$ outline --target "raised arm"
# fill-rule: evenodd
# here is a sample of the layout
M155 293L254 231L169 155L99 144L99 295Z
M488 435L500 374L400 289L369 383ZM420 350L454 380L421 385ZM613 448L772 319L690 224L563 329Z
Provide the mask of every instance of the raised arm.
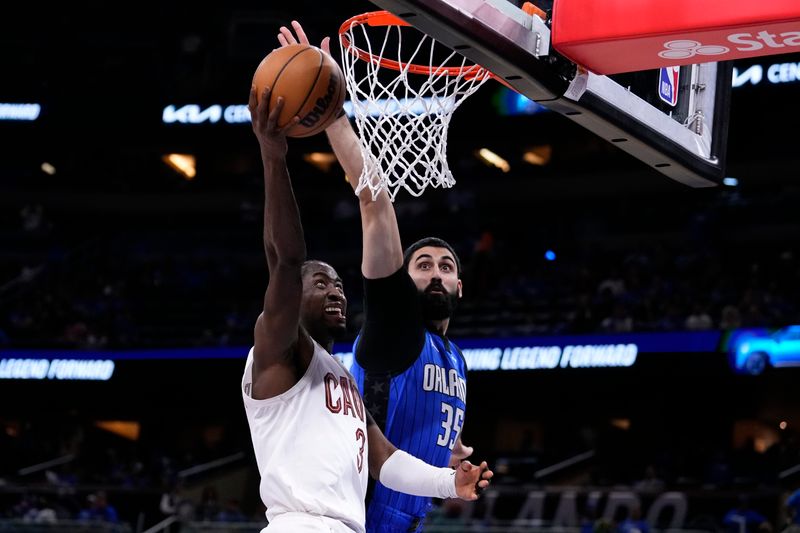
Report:
M373 201L369 189L364 189L359 196L363 235L362 273L366 279L385 278L397 271L403 265L403 252L398 225L393 206L387 194L383 192ZM325 130L333 149L348 178L349 182L355 192L363 167L363 161L357 136L345 115L343 115ZM297 37L287 27L282 27L278 39L282 46L299 42L308 44L309 40L298 22L293 20L292 27ZM329 54L329 38L322 41L321 48Z
M415 360L424 342L424 327L418 307L419 303L416 287L403 269L403 253L395 211L387 194L382 194L373 202L370 191L366 188L359 196L363 237L362 273L365 279L365 307L366 319L355 354L359 364L368 371L381 372L400 372ZM363 167L363 160L358 137L344 113L325 130L329 141L355 192ZM300 42L309 45L308 38L298 22L293 20L291 29L281 26L278 39L282 47ZM319 47L329 54L329 39L325 38ZM395 338L398 342L386 343L387 338Z
M253 386L252 397L256 399L270 398L286 391L296 383L296 362L302 289L301 267L306 257L306 247L298 208L294 196L286 163L287 142L286 131L298 121L297 116L283 128L278 128L277 121L283 106L283 99L279 97L273 109L269 112L270 89L266 87L258 103L255 88L251 88L249 101L253 130L259 142L264 170L265 201L263 238L269 273L269 281L264 300L263 312L257 319L254 334Z
M396 373L404 370L415 361L425 341L425 330L416 286L403 268L403 253L395 210L385 190L373 201L370 190L366 188L361 191L359 198L363 237L362 272L365 279L364 294L365 321L355 351L356 362L367 371ZM326 129L326 133L337 157L345 171L351 186L355 190L364 165L358 138L347 118L343 116Z
M383 190L374 201L369 188L363 188L359 195L359 203L361 215L363 240L362 265L362 273L365 278L370 279L386 278L403 266L403 253L398 224L394 208L387 193ZM349 182L355 192L364 166L358 138L346 116L342 116L325 130L333 149L348 178Z

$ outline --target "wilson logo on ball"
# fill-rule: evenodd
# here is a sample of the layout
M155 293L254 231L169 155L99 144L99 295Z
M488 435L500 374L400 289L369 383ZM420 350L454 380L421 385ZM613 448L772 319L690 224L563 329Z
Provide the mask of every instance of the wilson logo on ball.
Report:
M331 76L325 95L317 99L315 105L312 109L300 122L300 124L306 127L311 127L315 125L326 112L329 108L338 89L338 81L336 76Z

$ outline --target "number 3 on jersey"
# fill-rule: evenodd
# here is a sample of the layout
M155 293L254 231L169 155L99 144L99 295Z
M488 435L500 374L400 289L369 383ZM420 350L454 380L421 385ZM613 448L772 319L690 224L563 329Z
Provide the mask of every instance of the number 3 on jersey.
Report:
M363 468L364 450L366 442L366 436L364 432L361 428L357 428L355 435L356 435L356 440L360 443L360 447L358 452L357 461L357 467L359 474Z
M447 446L451 451L463 426L464 412L461 408L455 408L451 405L443 402L441 405L441 410L444 415L444 419L441 424L443 430L443 434L440 433L437 440L437 444L441 446Z

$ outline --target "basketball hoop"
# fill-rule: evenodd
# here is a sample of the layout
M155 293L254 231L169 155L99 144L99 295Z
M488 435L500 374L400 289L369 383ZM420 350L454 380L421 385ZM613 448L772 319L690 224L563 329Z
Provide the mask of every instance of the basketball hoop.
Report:
M356 194L369 187L373 200L385 189L392 202L401 188L419 197L428 186L448 188L456 184L446 160L447 134L450 120L455 109L493 75L488 71L415 29L403 20L386 11L378 11L355 16L344 22L339 30L344 72L358 131L364 164Z

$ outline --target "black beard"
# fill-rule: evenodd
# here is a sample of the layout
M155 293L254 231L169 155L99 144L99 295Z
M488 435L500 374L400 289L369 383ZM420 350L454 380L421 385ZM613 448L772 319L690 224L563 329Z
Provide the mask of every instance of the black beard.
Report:
M452 294L442 294L422 292L421 295L422 310L424 321L449 319L457 307L458 299L456 295Z

